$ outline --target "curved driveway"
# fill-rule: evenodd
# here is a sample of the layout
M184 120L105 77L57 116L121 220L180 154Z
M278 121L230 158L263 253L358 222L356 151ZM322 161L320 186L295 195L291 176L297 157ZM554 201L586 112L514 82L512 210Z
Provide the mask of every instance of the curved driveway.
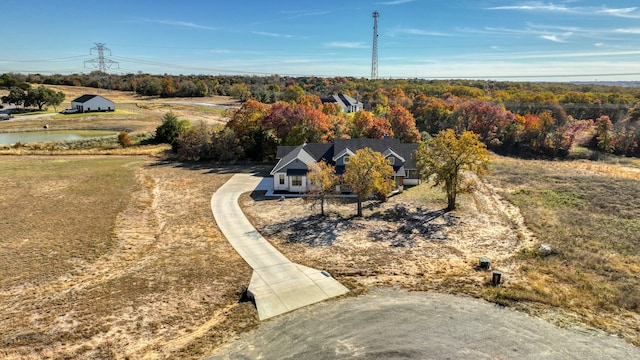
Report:
M238 203L238 199L241 194L256 189L263 178L247 174L236 174L214 193L211 200L211 206L214 217L221 231L234 248L254 270L248 289L249 295L254 299L260 320L262 320L333 297L347 293L348 289L335 280L326 272L306 267L292 262L278 251L259 234L246 218Z

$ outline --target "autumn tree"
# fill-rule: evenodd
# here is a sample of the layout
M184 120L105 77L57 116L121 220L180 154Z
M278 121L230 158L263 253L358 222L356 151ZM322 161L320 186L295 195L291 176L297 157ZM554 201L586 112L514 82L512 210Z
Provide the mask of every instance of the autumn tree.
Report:
M291 85L286 87L282 94L282 97L283 101L291 103L297 103L305 96L305 92L304 91L300 86L296 85Z
M391 192L393 188L393 182L392 177L394 173L393 168L386 161L385 157L381 153L376 152L369 148L365 148L359 150L349 158L343 177L343 181L350 191L357 196L357 216L362 217L362 202L375 193L379 193L385 196Z
M416 157L419 173L424 180L434 180L435 186L444 185L448 201L447 211L456 209L456 194L470 191L468 184L462 179L463 171L468 171L480 177L488 170L489 156L485 146L474 132L466 131L458 136L451 128L442 131L429 141L421 143L416 153Z
M229 90L229 95L234 98L240 100L238 101L244 102L250 99L252 95L247 85L243 83L239 83L231 86Z
M319 204L321 211L321 215L325 216L324 206L329 196L335 193L335 188L338 181L338 177L335 173L335 167L322 160L309 166L309 171L307 175L311 184L311 185L307 191L314 205Z
M596 126L596 132L595 139L597 143L597 148L602 151L606 153L611 153L614 151L613 136L612 132L613 128L613 124L608 116L602 116L597 119Z
M411 111L415 118L416 125L420 131L426 131L432 134L434 134L446 128L450 121L455 107L454 104L447 102L444 100L432 97L428 97L423 94L419 94L415 99Z
M394 106L389 110L385 116L389 121L394 137L405 143L413 143L419 141L420 137L419 131L416 127L416 123L412 114L405 108L401 106Z

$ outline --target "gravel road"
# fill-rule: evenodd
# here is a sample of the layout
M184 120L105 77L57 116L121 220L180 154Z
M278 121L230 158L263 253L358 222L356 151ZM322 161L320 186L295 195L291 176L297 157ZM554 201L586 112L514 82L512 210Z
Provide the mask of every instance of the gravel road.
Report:
M640 349L631 345L616 337L597 331L578 328L562 329L540 319L477 299L427 292L409 292L391 289L377 289L366 295L355 298L346 298L310 306L265 322L257 329L242 336L239 340L224 347L206 360L221 359L341 359L345 358L366 359L632 359L640 359Z

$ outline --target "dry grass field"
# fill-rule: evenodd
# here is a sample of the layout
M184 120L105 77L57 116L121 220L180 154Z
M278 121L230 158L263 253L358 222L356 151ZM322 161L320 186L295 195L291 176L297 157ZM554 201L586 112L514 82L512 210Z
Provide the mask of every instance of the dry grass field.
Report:
M221 167L179 164L140 156L3 156L0 160L0 214L11 214L0 219L0 258L0 359L137 359L200 358L259 324L252 304L237 302L251 275L250 269L227 243L215 225L209 205L211 194L235 172L265 170L246 167ZM358 295L372 286L396 286L414 290L433 290L450 293L465 293L518 308L562 325L585 324L605 329L638 344L638 254L639 164L526 161L495 157L492 173L475 194L460 197L460 210L443 214L444 195L426 183L403 192L382 205L367 202L364 219L353 218L355 203L331 203L328 218L320 218L304 199L267 200L258 193L244 195L241 202L253 223L282 251L294 261L327 270ZM504 272L502 287L489 286L490 273L474 269L482 255L491 258L493 267ZM549 243L556 251L547 257L537 251L539 243Z
M3 157L0 161L0 180L4 189L0 194L0 259L0 359L89 359L198 358L257 322L255 311L249 303L238 304L242 286L249 282L250 269L233 250L215 226L209 204L211 194L231 175L206 169L195 169L151 161L144 157Z

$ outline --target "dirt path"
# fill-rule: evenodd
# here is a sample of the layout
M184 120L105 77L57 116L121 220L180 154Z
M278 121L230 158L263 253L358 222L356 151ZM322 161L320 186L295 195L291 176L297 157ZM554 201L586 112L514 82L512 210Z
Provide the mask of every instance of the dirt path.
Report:
M596 331L581 328L561 329L542 320L480 300L430 292L409 292L391 289L377 289L368 295L323 303L305 308L265 323L256 330L243 335L239 340L219 350L217 354L207 359L335 359L339 358L378 359L465 359L625 359L640 358L640 350L615 337Z

